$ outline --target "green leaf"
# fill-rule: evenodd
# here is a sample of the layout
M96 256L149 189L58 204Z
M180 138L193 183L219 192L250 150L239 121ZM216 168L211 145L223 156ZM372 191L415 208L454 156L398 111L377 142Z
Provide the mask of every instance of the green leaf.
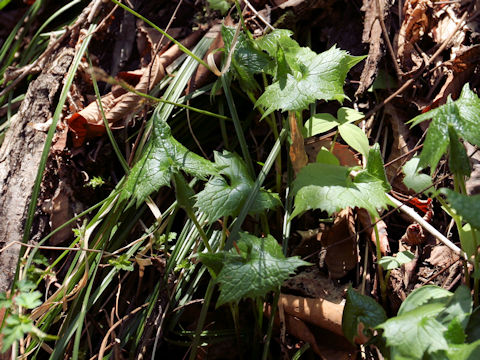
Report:
M370 149L368 155L366 168L367 172L376 178L382 181L383 186L385 191L387 192L391 190L391 187L386 176L382 157L378 143L377 143L372 147Z
M424 191L427 187L429 189L425 191L429 194L433 192L434 188L433 187L432 178L428 175L419 172L423 169L419 166L420 158L414 157L406 162L402 168L405 175L403 182L410 189L411 189L417 193Z
M309 137L322 133L329 131L337 126L344 124L348 124L353 122L358 121L364 118L363 114L351 108L341 107L337 112L337 118L330 114L326 113L322 113L316 114L306 121L304 128L308 138Z
M353 179L350 176L350 169L345 167L319 163L309 164L300 171L294 183L293 192L295 196L295 208L291 216L291 218L311 209L321 209L327 211L330 215L337 211L349 207L357 207L366 209L372 214L377 215L377 208L384 208L389 201L385 194L382 181L375 178L365 171L361 172Z
M234 248L225 253L225 257L223 262L223 266L217 277L217 281L220 285L220 295L217 303L217 307L226 303L238 301L244 298L249 298L264 297L268 292L278 290L285 279L290 275L294 273L295 269L301 266L312 265L296 257L285 258L282 252L282 248L274 238L270 235L264 238L259 238L247 233L240 233L240 238L237 243L241 253L239 255ZM201 258L205 259L202 254Z
M477 230L473 229L469 223L466 223L459 231L461 245L461 249L466 253L469 258L474 255L476 250L475 241L473 236L473 232Z
M17 289L21 292L28 292L32 290L36 289L36 284L31 281L26 279L22 279L24 280L17 281L16 286L17 284Z
M295 40L291 39L293 32L289 30L283 29L275 29L270 33L258 39L256 42L259 48L265 51L273 58L278 58L278 52L281 48L283 52L288 51L289 48L295 48L299 47L298 43Z
M390 270L395 269L400 267L404 264L406 264L413 260L415 256L413 253L407 250L408 251L403 251L398 253L396 257L390 256L383 256L378 262L382 267L382 268L386 270Z
M345 336L350 342L354 343L354 340L358 333L359 328L358 327L361 322L364 326L364 332L374 328L383 322L387 319L384 309L372 298L358 293L350 287L347 292L347 296L342 319L342 329ZM370 334L366 333L364 334L368 336Z
M454 319L448 324L448 328L444 334L445 338L449 344L461 344L465 343L466 337L463 326L462 326L458 320L459 319Z
M238 215L254 185L254 181L250 178L245 164L241 158L236 154L225 151L223 153L215 152L214 154L216 166L221 169L220 174L225 176L215 176L207 183L204 189L196 195L196 207L207 214L208 221L211 223L224 216L234 216ZM250 213L256 214L275 207L281 204L278 195L261 189L250 210Z
M4 352L10 348L14 342L24 338L25 334L27 334L32 331L34 327L32 321L25 316L21 316L14 314L8 316L3 327L2 332L3 336L4 336L2 340L3 344L2 348L2 352Z
M384 330L383 336L386 340L387 346L390 347L391 354L393 359L399 358L422 359L424 353L428 350L432 352L439 350L444 350L448 349L448 345L443 335L446 327L433 318L443 309L443 305L438 303L432 303L423 305L408 312L390 319L377 327Z
M445 351L439 351L428 356L427 360L476 360L480 358L480 341L476 341L476 342L468 344L450 344L449 349Z
M338 161L337 157L324 147L322 147L318 153L316 158L316 162L325 164L329 164L339 166L340 164L339 159Z
M255 90L258 86L256 81L253 76L255 74L264 72L271 73L273 68L273 61L270 57L255 46L255 42L249 38L244 32L240 32L237 41L231 61L231 66L235 75L244 89L249 90ZM235 32L235 27L222 26L222 34L225 44L225 49L228 51L231 47Z
M445 305L453 294L447 290L433 285L427 285L416 289L408 296L406 300L402 303L398 312L399 315L406 313L419 307L425 304L434 303L439 303Z
M456 132L453 126L449 124L448 129L450 143L449 162L449 168L453 174L457 174L463 176L470 176L471 171L470 162L468 157L464 145L460 141Z
M219 10L223 16L230 8L231 6L231 3L227 0L207 0L208 2L208 7L213 10Z
M442 312L437 316L437 320L443 324L447 325L454 320L459 322L464 330L467 325L470 314L472 310L473 303L470 291L465 285L461 285L454 293L449 299L449 300Z
M129 259L129 258L128 254L123 254L118 257L119 258L110 259L109 258L108 263L116 268L117 270L132 271L134 270L134 265Z
M157 118L154 112L154 126L152 138L142 157L135 165L128 176L124 191L126 196L134 196L138 204L142 202L148 196L163 186L169 186L172 175L177 172L182 171L190 175L203 179L207 176L217 173L216 169L211 162L196 154L190 151L180 143L172 136L170 128L167 123Z
M469 319L469 321L465 330L467 335L468 342L472 342L480 340L480 307L479 305L472 313Z
M7 296L5 292L1 292L0 295L0 308L9 308L12 304L12 300L9 298Z
M193 190L189 185L181 173L175 173L174 175L175 193L178 206L183 208L189 210L193 209L194 203L194 196L195 194Z
M447 199L451 206L456 212L458 215L462 216L463 220L469 223L473 227L480 230L480 195L467 196L456 192L449 189L442 189L442 192L447 195Z
M276 81L267 87L256 103L256 107L261 106L265 108L265 116L276 110L299 110L306 109L308 105L316 100L335 100L342 102L345 97L343 90L343 85L347 74L350 69L364 58L352 56L346 52L334 47L318 55L308 48L290 46L285 50L285 58L291 70L287 73L277 74Z
M349 123L346 123L338 126L339 132L343 139L346 143L366 157L368 156L369 148L369 142L367 137L365 133L357 126Z
M36 291L32 292L22 292L13 298L16 305L21 306L28 309L33 309L41 305L42 301L38 300L42 297L42 295L39 291Z
M332 115L327 113L321 113L313 115L304 125L304 128L308 138L315 135L330 131L339 125L339 123L336 118Z
M445 152L450 142L449 127L453 128L457 135L474 145L480 146L480 128L477 121L480 117L480 100L474 92L470 90L469 85L465 84L458 100L452 101L450 97L447 99L447 103L424 114L418 116L411 120L413 126L427 119L432 119L432 123L430 124L420 157L420 161L419 166L424 168L430 166L432 175L435 170L437 165L441 157Z

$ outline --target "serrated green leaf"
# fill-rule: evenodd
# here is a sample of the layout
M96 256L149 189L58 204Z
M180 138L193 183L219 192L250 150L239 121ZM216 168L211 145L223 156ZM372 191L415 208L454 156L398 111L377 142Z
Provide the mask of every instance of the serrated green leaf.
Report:
M386 270L390 270L395 269L400 267L404 264L406 264L413 260L415 256L412 252L408 251L403 251L398 253L396 257L390 256L383 256L378 262L382 267L382 268Z
M295 40L291 39L293 32L289 30L283 29L275 29L270 33L258 39L256 42L259 48L265 51L273 58L277 58L277 53L280 48L287 50L291 48L299 47L298 43Z
M449 344L462 344L464 343L466 339L466 335L465 334L464 329L460 323L457 319L453 319L448 325L447 329L444 334L445 338Z
M220 174L225 175L213 177L206 185L204 189L196 195L196 207L207 214L207 218L210 223L224 216L236 216L240 211L250 192L254 185L254 181L248 176L248 171L244 162L238 155L224 151L223 153L215 152L215 162L218 168L221 168ZM257 197L250 210L250 213L256 214L275 207L281 204L278 195L261 189Z
M33 291L35 292L30 292L28 293L22 292L16 296L15 295L14 301L16 305L21 306L27 309L33 309L41 305L42 301L38 300L42 297L42 294L38 291Z
M354 340L358 333L360 322L364 325L364 331L375 328L375 327L383 322L387 319L384 309L373 299L367 296L358 293L350 287L347 292L347 296L342 319L342 329L345 336L350 342L354 343ZM369 336L366 332L365 335Z
M403 182L409 188L413 190L417 193L423 191L427 188L429 188L425 191L429 194L433 192L432 179L429 175L421 173L419 172L423 169L419 165L420 160L418 157L414 157L406 162L402 169L405 175Z
M273 71L274 63L270 57L255 46L255 42L247 37L247 36L244 32L240 32L232 57L231 64L235 75L240 82L242 88L249 90L253 90L258 87L253 75L262 72L270 73ZM231 47L235 32L235 27L222 26L222 36L224 40L226 50L228 51Z
M368 155L366 168L367 172L376 178L382 181L385 191L390 191L391 187L386 176L385 170L382 157L378 143L377 143L372 147L370 149Z
M172 175L177 172L182 171L190 175L204 179L207 175L212 175L217 173L215 166L209 161L198 155L190 151L173 137L168 124L158 118L154 118L153 138L147 147L142 157L135 165L128 176L124 191L126 196L134 196L138 204L142 202L148 196L163 186L169 186Z
M372 214L377 215L377 208L385 208L389 201L385 194L382 182L370 175L365 171L361 172L352 180L350 176L350 169L345 167L318 163L309 164L300 171L294 183L293 192L295 196L295 208L291 216L291 218L311 209L321 209L326 211L331 214L347 207L357 207L366 209Z
M441 157L445 152L450 143L449 130L449 125L456 131L457 135L474 145L480 146L480 127L478 121L480 117L480 100L476 94L470 90L469 85L465 84L458 100L452 101L450 97L447 99L447 103L424 114L418 116L411 120L413 126L425 120L432 119L421 153L419 166L424 168L430 166L432 175L435 170L437 165Z
M225 253L225 257L223 266L217 277L217 281L220 285L220 295L217 302L217 307L223 304L231 302L239 301L243 298L249 298L264 297L268 292L278 290L285 279L289 276L294 273L295 269L301 266L312 265L296 257L284 258L281 247L275 239L270 235L264 238L259 238L247 233L240 233L240 238L237 243L242 254L238 254L234 248Z
M430 354L424 359L429 360L476 360L480 358L480 340L470 344L450 344L450 345L448 350L438 351Z
M451 206L456 212L459 215L467 222L476 229L480 229L480 195L467 196L456 192L449 189L441 189L447 195L447 199Z
M256 103L255 107L262 106L265 110L265 116L276 110L299 110L306 109L308 105L316 100L335 100L342 102L345 97L343 90L343 85L347 74L350 69L364 58L352 56L346 52L334 47L318 55L308 48L304 48L292 46L284 50L286 60L290 68L290 73L277 74L276 81L267 87Z
M7 296L5 292L1 292L0 295L0 308L9 308L12 304L12 300L9 298Z
M2 352L4 352L10 348L14 342L24 338L25 334L27 334L32 331L34 327L32 321L25 316L20 316L16 314L11 314L13 315L8 316L3 327L2 332L4 336L2 340L3 345L2 348Z
M442 312L437 316L437 320L443 324L447 326L450 322L454 320L458 321L461 325L463 330L466 328L470 314L472 310L473 303L470 291L465 285L461 285L454 293L450 298Z
M24 280L17 281L16 285L18 290L21 292L28 292L35 289L36 287L35 283L34 283L31 281L26 279L22 279Z
M390 349L393 360L402 357L412 359L422 359L423 355L427 350L431 352L448 349L448 344L443 335L446 327L433 318L443 309L443 305L438 303L434 303L421 306L401 315L389 319L377 327L384 330L383 335Z
M221 12L222 16L223 15L229 10L232 5L228 0L207 0L208 2L208 7L213 10L217 10Z
M444 306L448 301L453 294L449 291L434 285L428 285L420 287L414 290L401 305L397 314L401 315L417 308L425 304L432 303L438 303Z
M108 263L116 268L117 270L132 271L134 270L134 264L130 261L130 257L126 254L121 254L118 258L110 259L109 258Z

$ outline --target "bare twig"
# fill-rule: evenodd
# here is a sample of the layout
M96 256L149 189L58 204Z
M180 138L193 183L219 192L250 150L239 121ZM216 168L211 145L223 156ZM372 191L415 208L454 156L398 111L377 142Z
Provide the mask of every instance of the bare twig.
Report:
M464 259L468 260L468 255L442 234L430 224L426 221L417 213L411 208L395 198L388 194L386 194L389 199L396 205L398 209L402 211L413 219L429 232L437 239L449 248L458 255Z

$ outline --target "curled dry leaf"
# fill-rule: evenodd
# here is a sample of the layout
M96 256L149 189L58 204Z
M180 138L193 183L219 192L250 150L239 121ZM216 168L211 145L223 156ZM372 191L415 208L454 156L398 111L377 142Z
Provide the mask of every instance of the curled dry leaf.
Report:
M329 275L332 279L339 279L345 276L350 270L354 269L358 262L358 257L355 230L355 223L352 209L348 207L337 214L333 227L321 236L322 245L326 248L325 263L328 269Z
M359 221L373 245L376 247L377 242L375 232L371 222L371 218L368 212L364 209L357 209L357 216ZM386 224L383 220L375 219L379 235L380 251L382 255L386 255L390 253L390 249L387 228Z
M414 46L429 30L430 20L427 11L432 5L429 0L407 0L404 5L403 13L404 13L402 25L400 29L397 44L397 55L403 71L408 73L416 70L422 65L422 58L417 52Z
M172 63L182 52L177 45L173 45L166 51L162 54L158 54L154 56L152 62L138 70L121 73L116 77L134 87L137 92L148 93L165 75L165 67ZM105 130L101 112L97 101L94 101L81 111L70 116L67 120L68 125L73 135L73 146L77 147L81 146L86 139L100 136L104 134ZM109 124L113 124L135 111L142 105L142 97L132 92L129 92L119 85L114 85L111 92L101 97L101 99L106 118ZM203 31L200 30L193 33L183 41L184 46L189 47L196 43Z

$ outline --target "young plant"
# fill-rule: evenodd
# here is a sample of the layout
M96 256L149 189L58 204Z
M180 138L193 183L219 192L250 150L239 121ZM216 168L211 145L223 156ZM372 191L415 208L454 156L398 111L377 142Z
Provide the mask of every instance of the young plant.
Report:
M360 332L369 338L381 348L384 355L393 360L408 359L474 359L480 355L480 338L476 327L479 321L479 311L472 312L472 302L470 291L464 286L459 287L454 293L433 285L427 285L413 291L402 304L396 316L387 320L383 308L369 297L356 293L353 289L349 288L342 323L344 334L352 343Z

